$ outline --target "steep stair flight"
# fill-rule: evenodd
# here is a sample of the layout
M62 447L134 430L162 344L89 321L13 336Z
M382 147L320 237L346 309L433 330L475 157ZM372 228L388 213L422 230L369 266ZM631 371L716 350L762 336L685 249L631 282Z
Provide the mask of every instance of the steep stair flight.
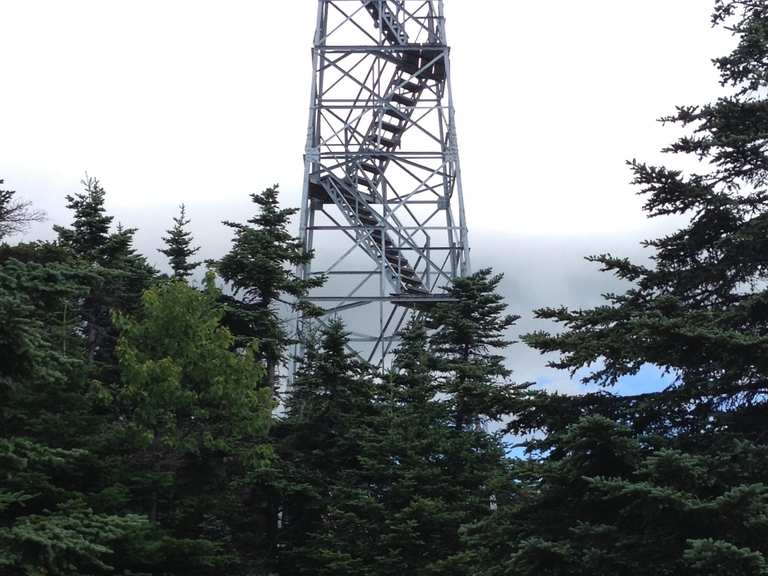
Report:
M349 224L362 232L358 237L358 242L375 261L383 264L398 292L429 295L430 287L426 286L414 267L402 253L413 242L409 237L401 235L399 247L385 230L385 219L370 205L382 202L379 190L392 154L400 148L402 136L412 123L412 117L426 88L427 80L444 80L445 70L440 50L419 46L417 50L409 47L409 38L386 0L361 0L388 45L405 48L397 57L396 70L360 146L358 159L348 165L344 179L330 173L310 180L315 195L329 198L339 209ZM396 224L396 219L390 214L390 218Z

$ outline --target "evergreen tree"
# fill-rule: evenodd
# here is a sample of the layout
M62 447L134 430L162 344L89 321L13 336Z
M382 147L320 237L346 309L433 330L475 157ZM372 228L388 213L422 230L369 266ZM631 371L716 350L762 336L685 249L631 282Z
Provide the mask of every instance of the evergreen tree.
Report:
M94 287L84 299L80 309L86 341L87 354L100 378L111 381L116 378L114 353L117 335L112 322L112 311L130 312L138 307L142 293L153 283L156 272L133 247L133 239L136 229L118 226L115 232L109 231L114 218L106 214L105 203L106 192L97 179L89 177L82 181L85 191L68 197L67 207L74 212L72 227L54 226L59 238L60 245L68 249L86 266L101 278L100 283Z
M186 217L186 209L184 204L181 204L179 216L173 218L174 226L166 232L169 235L162 238L166 248L157 250L169 258L169 263L173 271L173 276L177 278L188 278L196 268L200 266L200 262L190 262L190 258L196 254L200 249L199 247L192 248L192 235L186 228L190 222Z
M434 359L428 349L426 328L416 321L404 334L392 371L384 380L372 379L366 368L345 351L346 340L341 324L333 323L322 332L319 348L310 343L288 405L288 414L279 448L284 463L283 492L283 524L278 540L279 573L343 575L364 574L388 576L402 573L464 575L472 573L461 537L462 527L489 516L492 498L507 477L503 448L497 437L479 428L455 428L453 401L441 393L441 382L433 377Z
M768 502L767 487L756 479L765 478L767 447L744 441L716 442L710 449L693 451L675 448L675 441L636 435L631 429L602 416L587 416L548 438L549 450L545 459L519 462L514 469L515 482L508 487L511 496L500 502L498 511L467 531L466 538L473 564L481 575L494 576L510 574L588 576L623 574L632 576L726 574L758 576L765 573L766 527L763 520Z
M55 225L54 229L58 234L61 243L71 248L76 255L98 262L102 249L108 239L113 217L106 214L106 210L104 205L106 193L97 178L87 177L81 182L85 189L84 192L66 196L67 206L74 214L72 228Z
M481 574L654 574L765 574L768 549L763 520L767 515L765 454L768 449L768 388L768 303L766 255L768 251L768 170L763 133L768 54L768 11L764 3L720 0L715 5L713 23L729 25L739 41L731 55L716 60L723 84L734 92L710 105L678 108L676 114L664 120L690 129L666 151L699 157L702 170L691 173L633 162L634 181L646 196L648 216L683 215L689 220L680 230L645 244L655 252L652 266L642 266L607 254L590 259L634 285L626 293L606 295L606 304L586 311L552 307L537 311L538 317L559 322L564 329L556 334L537 332L523 339L542 352L561 354L552 365L572 371L588 370L584 380L608 387L650 363L675 377L662 391L624 398L606 391L575 398L532 392L518 400L510 430L518 434L545 433L526 444L537 460L518 464L517 498L467 536L480 552Z
M218 271L222 278L232 286L236 298L232 303L236 311L230 325L234 332L245 339L254 338L259 341L259 353L267 367L266 383L277 389L277 371L289 342L289 335L280 316L278 305L289 304L309 310L301 300L311 288L322 284L322 278L304 280L294 272L297 267L310 261L312 255L306 252L300 239L293 237L287 229L291 217L298 209L281 209L278 200L278 186L273 186L258 194L252 194L251 198L260 212L244 224L224 222L235 231L231 250L218 263Z
M380 522L373 531L377 535L370 547L369 573L393 576L401 573L455 575L474 575L474 566L466 561L466 547L461 538L463 527L489 517L499 489L504 487L508 478L503 447L498 436L489 433L479 427L459 428L455 427L455 404L442 391L442 383L434 377L435 359L429 350L427 332L423 322L416 320L404 333L381 397L380 421L363 436L363 456L360 463L360 484L368 487L381 509Z
M0 427L0 572L10 576L34 574L68 575L110 573L116 550L134 538L146 525L146 519L130 513L106 513L95 504L101 487L94 480L97 468L94 464L94 439L107 423L97 410L97 392L85 376L82 339L77 330L77 304L98 278L60 263L39 263L31 256L28 264L9 258L0 264Z
M346 350L346 334L341 323L334 321L321 331L318 347L309 342L300 370L297 374L287 404L287 414L278 448L283 462L282 525L276 547L276 566L280 574L357 574L367 571L366 558L361 552L375 543L376 535L374 527L379 526L378 507L367 489L355 480L362 453L361 437L376 415L376 387L368 368ZM352 507L361 512L357 518L347 513Z
M768 320L764 312L768 296L765 285L768 274L764 255L768 253L768 193L765 188L767 172L760 111L768 103L763 92L768 44L762 35L768 19L763 3L718 2L712 19L718 24L735 17L731 26L740 42L731 55L716 60L723 85L734 86L735 93L710 105L679 107L676 115L663 120L694 128L691 134L683 136L667 148L667 152L694 154L709 172L685 174L680 171L633 162L634 181L647 198L645 208L649 216L681 215L691 217L688 225L673 233L645 244L654 250L654 267L645 267L608 255L591 257L606 270L635 283L625 294L608 294L606 306L576 312L559 307L539 310L536 316L561 322L567 329L561 334L533 333L525 340L543 352L562 352L555 366L573 371L598 363L585 380L609 386L625 375L636 373L646 363L655 364L677 376L675 384L645 402L648 409L661 404L688 406L670 426L693 432L705 427L754 425L768 407L765 397ZM667 420L667 408L658 411L659 420Z
M505 414L513 387L504 381L512 372L504 366L504 358L497 352L512 343L506 339L505 333L519 317L504 314L507 306L497 289L503 275L493 275L491 269L485 269L465 278L457 278L448 289L448 296L455 301L437 306L430 313L430 322L437 328L430 339L430 346L437 361L436 370L443 375L443 392L450 395L454 401L455 426L459 429L479 424L483 418L495 419Z

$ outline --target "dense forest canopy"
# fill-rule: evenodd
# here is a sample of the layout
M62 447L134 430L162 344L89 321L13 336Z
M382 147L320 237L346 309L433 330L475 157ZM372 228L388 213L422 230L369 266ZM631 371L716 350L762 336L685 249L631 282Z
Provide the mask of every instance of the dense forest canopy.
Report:
M648 217L685 216L682 228L645 243L655 258L643 266L609 253L590 257L605 272L630 282L630 288L589 309L545 308L534 312L560 328L524 335L524 344L556 357L552 365L600 386L599 391L566 396L514 381L505 360L509 330L517 319L497 291L502 277L485 268L447 287L455 302L436 305L405 327L390 369L378 371L348 352L346 327L334 320L310 335L290 389L280 384L281 367L289 358L293 338L280 314L284 303L296 303L306 315L317 312L301 299L324 279L304 282L293 270L312 258L289 230L294 209L281 207L277 186L253 195L253 215L244 222L224 222L234 235L228 251L203 269L184 205L157 249L168 258L170 274L159 273L132 245L136 229L117 226L105 207L106 189L98 179L86 177L81 192L65 197L72 221L55 225L56 241L17 242L18 233L45 216L26 200L35 191L0 190L0 520L0 574L11 576L68 575L454 575L459 576L768 575L768 98L768 2L716 0L711 23L731 29L737 41L733 52L716 60L724 96L709 104L679 107L663 121L685 129L665 152L697 158L699 169L690 173L633 160L630 165ZM631 396L615 394L615 384L649 363L674 377L656 392Z

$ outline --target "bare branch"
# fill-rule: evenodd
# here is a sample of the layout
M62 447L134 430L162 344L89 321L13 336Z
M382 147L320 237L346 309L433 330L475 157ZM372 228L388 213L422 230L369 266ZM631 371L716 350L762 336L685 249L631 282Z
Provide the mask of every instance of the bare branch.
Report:
M16 192L14 191L0 189L0 240L12 235L21 233L27 230L32 223L44 221L46 217L44 211L33 208L31 202L14 198ZM0 178L0 186L5 182Z

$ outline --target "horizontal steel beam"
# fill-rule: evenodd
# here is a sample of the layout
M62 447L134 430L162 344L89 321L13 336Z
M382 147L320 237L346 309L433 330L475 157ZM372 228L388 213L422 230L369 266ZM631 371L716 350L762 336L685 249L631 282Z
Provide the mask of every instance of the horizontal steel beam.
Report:
M304 299L313 302L337 302L341 301L368 302L389 302L395 304L433 303L454 302L458 300L445 295L412 296L400 295L393 295L391 296L309 296Z

